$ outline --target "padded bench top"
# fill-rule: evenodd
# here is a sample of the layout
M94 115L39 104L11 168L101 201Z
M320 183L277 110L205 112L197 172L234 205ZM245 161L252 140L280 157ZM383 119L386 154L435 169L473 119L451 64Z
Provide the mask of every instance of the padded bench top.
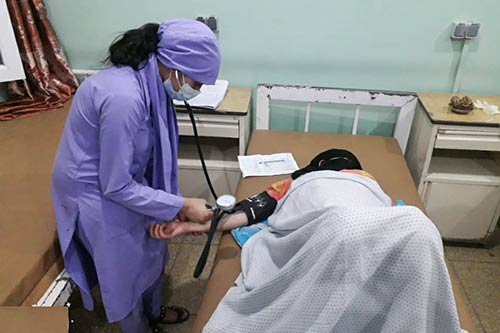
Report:
M64 108L22 119L0 122L0 233L2 237L0 244L0 305L19 306L61 254L57 240L56 226L51 197L51 178L54 159L70 105L69 101Z
M320 152L332 148L346 149L352 151L359 159L364 169L372 174L386 193L395 201L401 199L408 205L412 205L424 210L424 206L419 196L397 141L393 138L369 136L361 136L290 132L264 131L254 131L249 144L247 154L269 154L283 152L291 152L300 167L307 165L314 156ZM240 249L229 233L225 233L220 241L213 269L192 331L201 333L204 326L229 288L234 285L234 282L241 271L240 258ZM287 178L287 175L268 177L251 177L240 180L237 190L236 195L239 200L260 192L276 181ZM475 331L464 296L454 273L450 272L458 307L462 327L470 332Z
M68 309L65 307L28 307L6 307L0 306L0 332L25 333L67 333L69 328Z

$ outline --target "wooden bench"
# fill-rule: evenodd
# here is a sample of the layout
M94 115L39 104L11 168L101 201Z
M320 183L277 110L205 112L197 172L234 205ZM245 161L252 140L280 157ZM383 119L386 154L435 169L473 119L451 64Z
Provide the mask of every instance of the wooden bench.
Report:
M2 237L0 244L0 317L11 320L1 323L0 327L20 327L16 332L23 332L23 327L27 327L32 317L53 323L52 332L68 331L67 308L31 308L42 296L63 268L63 264L56 232L56 226L51 197L51 179L53 162L67 115L70 103L67 103L65 108L27 118L0 123L0 233ZM1 328L1 332L15 332Z
M404 200L407 205L412 205L425 210L397 141L393 138L366 136L319 134L291 132L255 131L249 144L247 154L270 154L280 152L291 152L295 158L300 167L306 166L317 153L333 147L350 150L356 154L365 170L371 173L377 180L383 189L393 200ZM229 288L233 286L234 282L241 271L240 256L241 250L229 233L225 233L220 242L213 269L192 331L200 333L219 303ZM236 194L239 200L262 191L270 184L287 176L276 176L274 177L253 177L240 180ZM462 328L470 332L475 332L473 323L463 291L454 272L450 268L450 275L453 287Z

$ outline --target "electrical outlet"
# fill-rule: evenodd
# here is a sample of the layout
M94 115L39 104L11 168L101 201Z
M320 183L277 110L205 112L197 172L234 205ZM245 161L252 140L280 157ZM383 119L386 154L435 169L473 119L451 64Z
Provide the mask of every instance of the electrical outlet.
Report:
M197 16L195 20L205 24L214 32L217 32L218 30L218 18L215 16L203 17L205 16Z
M468 26L468 24L464 22L455 22L453 25L450 38L451 37L453 39L465 39Z
M479 37L479 32L480 24L471 22L468 26L467 29L465 38L468 39L475 39Z
M213 16L209 16L206 21L207 26L214 32L217 32L218 30L218 22L217 17Z

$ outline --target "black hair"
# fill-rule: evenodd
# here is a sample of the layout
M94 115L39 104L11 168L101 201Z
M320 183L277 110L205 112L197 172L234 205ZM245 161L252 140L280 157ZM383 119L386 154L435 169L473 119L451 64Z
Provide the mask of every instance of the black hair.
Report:
M351 152L346 150L340 149L330 149L319 154L305 167L296 171L292 175L292 179L296 179L301 176L310 172L326 170L339 171L346 169L363 170L361 165L359 161L355 155Z
M146 62L151 52L156 52L159 39L158 34L159 24L153 23L148 23L139 28L130 30L117 37L109 47L109 55L104 61L105 63L109 62L115 65L123 65L130 66L135 70L139 70L141 65Z

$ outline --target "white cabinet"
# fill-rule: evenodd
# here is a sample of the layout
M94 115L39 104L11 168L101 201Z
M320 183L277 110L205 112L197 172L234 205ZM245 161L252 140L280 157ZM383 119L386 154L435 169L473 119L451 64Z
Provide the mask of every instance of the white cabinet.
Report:
M202 149L209 174L215 190L218 195L225 194L234 194L241 174L236 156L245 154L250 132L250 112L249 112L252 90L248 88L234 88L230 87L222 103L215 111L207 113L195 110L195 119ZM213 203L201 164L193 135L192 125L188 115L178 108L178 121L180 138L179 147L179 184L182 195L186 197L194 197L206 199Z
M426 182L423 201L429 213L430 218L435 222L440 232L445 238L455 240L482 240L495 229L495 223L498 219L498 203L500 199L500 187L492 185L465 184L458 182L448 182L444 179L437 179L437 180Z
M453 114L447 110L447 103L452 95L440 94L420 94L406 155L407 162L429 216L436 225L445 240L484 243L488 242L488 238L497 225L500 215L500 129L497 117L486 115L482 110L476 110L471 114L464 116ZM470 96L474 99L486 100L494 104L499 104L500 97L484 96Z
M436 150L433 155L427 176L423 183L422 198L430 217L436 224L442 235L447 239L462 240L481 240L494 231L500 212L498 208L500 200L500 169L488 152L473 152L460 150L452 151L444 151Z

